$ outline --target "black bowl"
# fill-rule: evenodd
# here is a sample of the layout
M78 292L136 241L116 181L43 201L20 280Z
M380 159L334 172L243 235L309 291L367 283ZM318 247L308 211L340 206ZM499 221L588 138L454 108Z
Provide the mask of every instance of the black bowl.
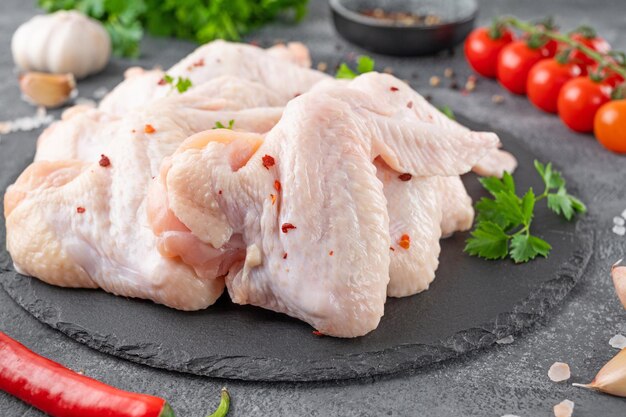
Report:
M452 48L464 40L474 26L478 10L476 0L329 0L336 29L342 36L351 42L373 52L399 56L409 56L428 55ZM414 23L406 24L364 15L363 10L381 9L387 12L410 12L417 15L436 15L440 21L435 24Z

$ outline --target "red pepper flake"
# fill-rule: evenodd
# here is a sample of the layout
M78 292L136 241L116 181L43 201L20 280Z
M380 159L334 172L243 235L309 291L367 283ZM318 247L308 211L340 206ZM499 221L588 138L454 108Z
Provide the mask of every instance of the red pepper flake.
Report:
M286 251L283 256L283 259L287 259L288 255L288 254Z
M204 60L205 59L201 58L199 60L193 63L193 66L196 67L200 67L204 66Z
M407 104L407 106L409 109L413 108L413 101L409 101Z
M276 195L272 194L270 194L270 196L272 204L273 206L275 203L277 198Z
M399 90L397 87L393 86L391 88L390 86L390 91L393 92L395 92Z
M297 229L295 228L297 227L290 223L284 223L281 227L282 232L286 234L287 234L289 230L293 229Z
M111 165L110 160L108 157L103 154L101 154L101 157L99 161L99 165L102 167L108 167Z
M329 253L329 256L333 256L334 252L332 249Z
M136 133L136 131L137 130L133 129L132 128L131 133Z
M167 83L165 79L166 78L161 78L158 82L157 84L160 86L166 85Z
M265 154L262 158L262 162L264 167L269 170L269 168L275 165L275 160L272 156Z
M85 208L80 206L76 208L77 213L81 214L85 212Z
M303 93L298 93L300 92L296 93L295 93L293 97L294 98L300 97L299 96Z
M403 234L400 239L398 243L401 248L408 250L410 247L410 238L408 234Z
M409 173L404 173L398 176L398 178L402 181L408 181L412 179L412 175Z
M218 192L219 195L222 195L223 191L220 189Z
M150 124L146 124L144 128L144 132L148 134L152 134L152 133L156 132L156 129Z
M321 337L325 335L321 332L317 330L312 331L312 333L315 337L316 336Z
M277 192L281 192L282 187L280 181L276 180L274 182L274 187Z
M395 250L394 248L390 246L390 248L388 248L392 251L396 251Z

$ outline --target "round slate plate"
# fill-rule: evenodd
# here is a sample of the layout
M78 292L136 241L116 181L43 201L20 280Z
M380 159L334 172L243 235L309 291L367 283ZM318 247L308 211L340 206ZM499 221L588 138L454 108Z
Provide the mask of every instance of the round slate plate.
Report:
M48 285L10 270L6 251L0 252L0 265L5 267L0 279L5 289L20 305L39 319L78 341L101 351L150 366L208 376L247 380L308 381L359 378L405 371L491 345L500 338L518 332L546 314L547 310L563 299L583 273L592 251L593 234L588 221L567 222L549 212L543 203L538 205L533 230L552 244L553 250L548 259L539 259L524 265L516 265L509 261L487 261L465 255L463 249L467 234L458 234L442 242L442 252L437 277L429 290L415 296L387 301L384 317L376 331L358 339L341 339L313 336L311 326L292 318L255 307L233 305L225 295L213 307L197 312L181 312L145 301L118 297L96 290L65 289ZM517 156L520 166L515 176L520 191L532 186L539 193L544 188L533 167L534 156L505 134L500 134L505 147ZM4 162L6 156L0 156L0 179L15 178L21 169ZM474 175L470 174L463 179L473 199L485 195ZM466 124L476 130L487 130L470 122ZM0 243L4 249L4 228L0 232ZM33 152L30 143L23 152Z

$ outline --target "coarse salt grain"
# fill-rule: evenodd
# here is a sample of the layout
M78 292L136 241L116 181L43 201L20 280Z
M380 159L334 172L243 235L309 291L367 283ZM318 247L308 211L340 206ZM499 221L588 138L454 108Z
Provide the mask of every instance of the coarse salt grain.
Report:
M565 363L559 362L555 362L550 368L548 372L548 377L554 382L560 382L569 379L571 375L569 365Z
M613 219L614 224L620 226L624 226L626 222L626 221L623 217L617 216Z
M615 334L609 341L610 346L617 349L622 349L626 348L626 337L620 334Z
M573 412L574 407L574 403L571 401L566 399L560 403L554 406L553 410L554 412L555 417L571 417Z
M105 87L100 87L95 90L94 91L92 95L94 99L99 100L103 98L108 92L108 89Z
M618 234L616 235L622 236L626 235L626 227L624 226L614 225L613 230L612 228L613 233Z
M495 342L498 344L510 344L514 342L514 339L512 335L510 335L506 337L498 340Z
M626 219L626 209L624 209L624 210L621 214L622 217Z

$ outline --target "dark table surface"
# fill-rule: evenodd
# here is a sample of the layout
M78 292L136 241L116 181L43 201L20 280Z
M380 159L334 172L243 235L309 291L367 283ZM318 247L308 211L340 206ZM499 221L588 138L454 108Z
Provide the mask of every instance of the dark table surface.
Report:
M422 94L430 94L436 103L449 105L455 112L513 134L544 159L552 161L576 184L581 198L588 204L597 228L595 251L583 279L560 306L534 328L516 337L512 344L500 345L426 368L414 374L365 381L315 384L291 383L253 383L210 379L158 370L128 362L92 350L43 325L24 311L0 289L0 329L45 356L120 388L160 395L168 399L179 416L200 416L217 405L220 387L227 386L233 397L231 416L329 416L378 416L382 415L450 417L455 416L501 416L507 414L532 417L553 416L552 406L566 398L575 402L575 417L622 417L626 415L626 400L574 388L568 383L553 383L547 377L547 369L555 361L568 362L572 370L572 382L589 381L607 360L617 353L607 342L616 333L626 334L626 314L615 297L609 274L610 265L626 253L626 239L611 232L614 217L626 209L626 158L605 152L591 136L572 134L554 117L537 112L524 98L507 95L494 82L480 80L476 91L465 96L447 87L445 80L441 87L431 88L428 81L431 75L442 76L444 69L451 66L463 81L470 73L460 51L453 55L404 60L376 57L379 68L390 67L398 77L409 80ZM565 30L583 23L593 24L616 49L626 49L626 2L622 0L525 0L482 0L480 21L486 23L493 15L512 14L522 18L534 18L552 13ZM362 52L338 38L329 19L326 1L312 0L308 17L300 26L273 25L249 37L269 44L281 40L302 40L310 47L315 62L326 62L331 69L352 54ZM2 0L0 13L0 120L9 120L33 114L34 109L20 100L10 52L11 35L19 24L35 14L34 1ZM192 44L175 40L150 38L144 41L142 58L136 61L114 60L103 74L79 83L80 96L88 99L99 86L111 87L121 80L123 69L131 65L168 67L194 48ZM43 414L0 392L0 415L5 416L38 416ZM4 135L0 140L0 154L12 151L11 141L28 140L33 142L39 132ZM505 101L498 105L492 103L493 94L503 94ZM0 178L1 191L15 178Z

